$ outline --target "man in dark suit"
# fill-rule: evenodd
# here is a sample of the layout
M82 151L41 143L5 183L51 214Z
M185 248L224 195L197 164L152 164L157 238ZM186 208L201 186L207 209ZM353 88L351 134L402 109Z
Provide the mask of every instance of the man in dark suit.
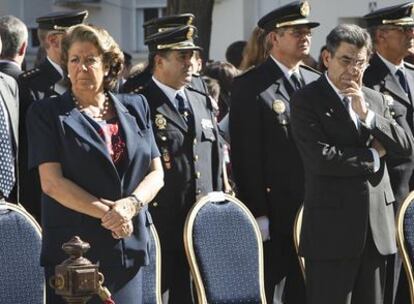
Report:
M11 76L17 80L22 71L22 64L24 60L28 43L28 31L26 26L19 18L10 15L0 17L0 35L3 43L3 47L0 56L0 71Z
M308 304L383 304L386 260L387 256L396 252L394 213L393 206L394 198L384 157L385 155L406 157L412 155L413 136L399 126L391 117L386 97L377 92L362 86L362 75L367 63L371 47L371 41L368 32L355 25L339 25L327 37L327 48L322 57L327 70L326 74L297 93L292 99L292 129L305 169L305 189L304 209L300 243L300 255L306 258L306 283Z
M308 2L293 2L269 13L259 20L258 26L267 32L267 39L272 46L268 59L262 64L235 79L231 96L230 121L231 158L238 196L249 208L257 220L263 236L265 255L265 281L267 301L273 304L273 297L277 303L294 303L303 304L305 296L303 280L293 242L293 225L296 213L303 201L304 183L303 168L298 151L292 139L290 121L290 99L294 92L302 86L319 78L319 73L300 63L309 53L312 28L320 24L308 21L309 7Z
M189 274L189 270L184 251L183 242L183 229L185 220L189 210L198 198L212 191L220 190L222 185L221 176L222 158L218 135L217 127L208 98L197 91L186 87L191 82L192 72L191 58L194 50L200 49L192 41L197 29L191 25L166 30L150 36L146 42L149 47L149 63L152 68L153 76L141 93L146 97L150 106L156 142L160 151L164 170L164 186L155 199L150 209L156 227L159 233L162 251L162 287L164 299L163 303L174 303L183 304L192 303L190 288L191 284Z
M366 86L389 96L391 114L398 124L408 132L414 132L414 110L412 97L414 93L414 66L403 61L414 42L414 20L411 14L413 7L413 2L389 7L375 11L365 16L375 49L375 53L371 59L370 64L364 74L363 82ZM414 160L412 156L404 158L394 158L386 155L390 178L396 201L394 208L395 213L399 209L404 199L413 188L413 182L409 180L413 178ZM401 271L402 267L402 258L398 255L391 256L387 264L387 285L385 299L385 303L407 303L409 298L408 287L405 274Z
M26 118L26 111L33 101L56 95L62 94L67 90L65 76L63 70L60 66L60 58L61 54L60 43L64 33L65 29L73 25L82 23L87 16L88 11L75 11L73 12L55 12L37 18L36 21L39 25L38 32L39 41L46 51L46 58L38 67L27 71L19 75L18 79L20 94L20 120L24 122ZM40 212L40 197L41 193L38 173L34 170L28 171L28 167L27 163L28 155L27 138L25 124L20 124L20 133L21 147L19 152L21 185L21 200L26 209L39 221L41 217Z
M18 194L18 176L17 172L18 164L17 160L18 142L19 107L18 92L18 87L16 82L12 77L0 72L0 200L5 200L9 202L17 203L19 201ZM0 53L2 48L1 38L0 40Z

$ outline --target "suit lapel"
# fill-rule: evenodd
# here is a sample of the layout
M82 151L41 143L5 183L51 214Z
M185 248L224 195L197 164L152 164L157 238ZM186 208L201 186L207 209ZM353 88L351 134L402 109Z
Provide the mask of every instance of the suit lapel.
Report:
M188 132L188 127L186 123L168 98L156 84L151 80L148 86L148 92L152 95L147 98L152 105L156 112L162 114L165 118L171 122L179 128L184 132Z
M108 152L105 144L101 137L95 129L87 119L83 116L79 110L75 107L70 94L68 90L62 97L61 106L67 110L63 117L61 118L62 122L68 126L81 138L96 149L115 169L111 157Z
M200 113L202 113L202 109L205 108L205 99L203 98L200 99L200 95L191 91L187 89L184 89L188 101L191 107L192 112L194 121L194 131L196 134L196 138L202 134L198 134L201 132L201 128L197 127L202 125L201 120Z
M122 130L125 136L126 146L127 150L128 166L131 161L135 153L137 144L139 139L137 136L137 133L141 138L143 134L137 126L136 119L132 116L124 105L120 102L116 96L110 93L110 97L112 98L114 106L118 116L121 127L122 125Z
M0 75L1 80L0 83L0 94L5 104L7 111L8 111L9 119L13 135L14 144L17 145L18 141L18 123L19 119L18 108L18 102L15 97L11 96L10 90L7 84L6 85L6 80Z
M328 108L330 113L335 115L335 117L345 122L352 131L356 137L359 137L360 135L349 113L340 99L338 95L331 86L326 79L327 75L322 75L318 81L320 81L322 88L321 93L325 95L320 97L327 102L324 103L330 108Z

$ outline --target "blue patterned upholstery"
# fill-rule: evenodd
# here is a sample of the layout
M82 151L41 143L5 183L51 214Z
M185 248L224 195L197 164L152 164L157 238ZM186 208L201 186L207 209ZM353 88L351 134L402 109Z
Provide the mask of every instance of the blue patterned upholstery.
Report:
M239 206L233 202L226 200L220 203L208 202L199 210L194 220L192 236L194 251L204 287L207 300L209 304L232 303L261 303L259 265L259 252L257 236L251 221L245 211Z
M411 201L406 210L404 214L403 231L404 231L405 243L406 249L412 266L413 264L414 266L414 201Z
M0 284L0 303L27 304L39 304L44 303L44 273L39 261L41 245L41 238L39 229L25 213L7 209L4 204L0 204Z
M156 255L160 255L159 241L154 225L150 225L150 240L149 257L150 261L148 265L143 268L143 304L162 304L160 299L161 295L160 278L157 278L157 272L160 270L156 268L161 267L160 262L160 257Z

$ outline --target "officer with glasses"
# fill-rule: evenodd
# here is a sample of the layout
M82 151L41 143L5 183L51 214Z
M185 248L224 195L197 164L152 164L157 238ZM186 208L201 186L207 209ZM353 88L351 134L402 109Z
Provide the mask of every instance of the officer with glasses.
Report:
M296 1L271 11L259 20L258 26L265 31L267 43L272 46L267 60L262 64L246 72L234 80L230 113L230 132L232 148L231 154L233 170L239 197L251 210L259 225L264 243L266 296L269 303L296 303L301 304L305 302L303 281L294 247L292 233L295 216L303 201L304 179L302 163L291 134L290 113L290 97L305 85L319 78L319 73L300 62L309 54L311 39L311 30L320 24L307 19L310 12L309 3Z
M382 8L364 16L373 41L375 52L365 73L363 80L365 85L387 95L393 118L408 132L413 132L414 124L413 93L414 95L414 66L404 61L404 57L408 55L408 50L414 46L414 20L412 16L414 2ZM413 179L414 159L410 157L396 159L387 155L391 183L396 199L394 206L395 212L399 209L404 199L413 188ZM402 261L398 253L389 258L387 265L387 285L385 297L385 303L407 303L409 298L408 289L405 274L401 271Z

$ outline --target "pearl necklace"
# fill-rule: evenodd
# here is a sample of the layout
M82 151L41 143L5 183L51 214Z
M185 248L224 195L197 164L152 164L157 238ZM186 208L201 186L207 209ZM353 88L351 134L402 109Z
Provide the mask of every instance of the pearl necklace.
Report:
M107 113L109 108L110 103L109 102L109 97L107 93L105 91L105 100L103 104L103 108L99 108L99 113L96 115L90 115L94 118L102 119ZM85 109L85 106L79 103L79 102L73 94L72 93L72 97L75 104L77 108L81 111Z

